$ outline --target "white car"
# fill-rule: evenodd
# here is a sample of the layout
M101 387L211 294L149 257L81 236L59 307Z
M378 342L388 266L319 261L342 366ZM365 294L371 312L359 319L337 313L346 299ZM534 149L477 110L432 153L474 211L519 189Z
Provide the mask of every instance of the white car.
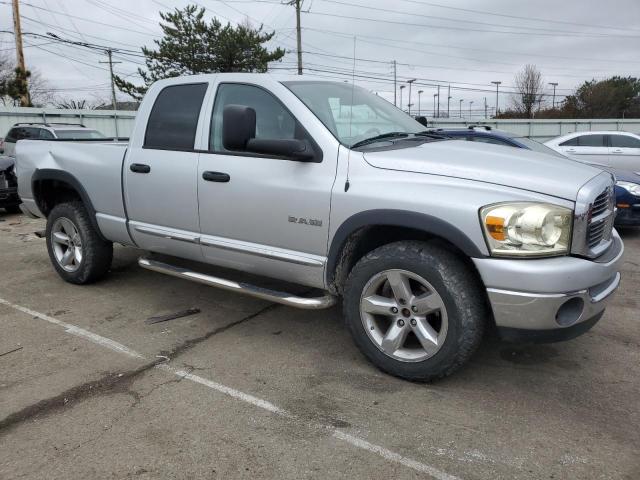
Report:
M4 143L2 146L3 153L8 156L15 157L15 147L18 140L28 139L32 140L36 139L41 140L98 140L106 138L103 134L93 129L88 128L81 124L63 123L16 123L9 131L4 139Z
M640 136L632 133L620 131L589 131L587 132L576 132L555 138L544 143L549 147L574 160L592 164L605 166L622 170L640 172Z

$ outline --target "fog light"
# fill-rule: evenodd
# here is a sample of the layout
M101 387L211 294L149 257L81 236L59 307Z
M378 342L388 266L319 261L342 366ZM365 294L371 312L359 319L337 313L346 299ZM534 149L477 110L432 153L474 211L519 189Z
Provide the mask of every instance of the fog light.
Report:
M566 301L558 310L556 316L556 321L560 326L567 327L577 322L582 314L584 307L584 301L579 297L575 297Z

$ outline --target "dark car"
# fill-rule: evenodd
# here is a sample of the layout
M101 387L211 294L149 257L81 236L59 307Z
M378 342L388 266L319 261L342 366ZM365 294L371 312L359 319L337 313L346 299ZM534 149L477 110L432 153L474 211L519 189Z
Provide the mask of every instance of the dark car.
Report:
M432 130L433 132L452 138L477 142L508 146L527 149L560 157L567 158L561 154L541 143L526 137L520 136L510 132L494 129L489 126L470 126L467 128L460 128L440 129Z
M610 169L606 169L615 175L616 181L616 187L615 185L617 213L615 221L616 226L640 226L640 175L633 172Z
M0 155L0 208L4 208L8 213L19 213L20 211L19 206L21 202L17 193L17 179L15 173L14 159L8 156Z
M467 128L437 129L431 131L450 138L528 149L567 159L569 159L558 152L537 141L508 132L494 129L488 126L471 126ZM618 211L615 221L615 226L640 226L640 175L627 171L597 166L608 171L616 177L616 203Z

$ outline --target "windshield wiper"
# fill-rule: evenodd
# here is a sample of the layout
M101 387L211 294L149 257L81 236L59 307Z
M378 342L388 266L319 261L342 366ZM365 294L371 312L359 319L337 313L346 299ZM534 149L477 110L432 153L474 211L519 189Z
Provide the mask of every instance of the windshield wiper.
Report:
M407 137L410 135L405 132L388 132L382 134L359 141L350 146L351 149L366 145L375 142L379 140L387 139L396 137L401 138Z
M425 131L421 131L414 134L416 136L420 136L427 137L435 139L447 139L451 138L443 134L438 134L431 130L423 130Z

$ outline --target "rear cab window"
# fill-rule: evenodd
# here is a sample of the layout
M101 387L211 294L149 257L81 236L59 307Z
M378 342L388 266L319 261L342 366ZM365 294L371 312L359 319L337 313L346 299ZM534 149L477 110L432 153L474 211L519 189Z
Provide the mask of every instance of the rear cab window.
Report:
M192 151L194 147L198 121L208 83L199 83L195 84L183 84L167 86L158 94L148 119L147 123L143 148L167 150Z

